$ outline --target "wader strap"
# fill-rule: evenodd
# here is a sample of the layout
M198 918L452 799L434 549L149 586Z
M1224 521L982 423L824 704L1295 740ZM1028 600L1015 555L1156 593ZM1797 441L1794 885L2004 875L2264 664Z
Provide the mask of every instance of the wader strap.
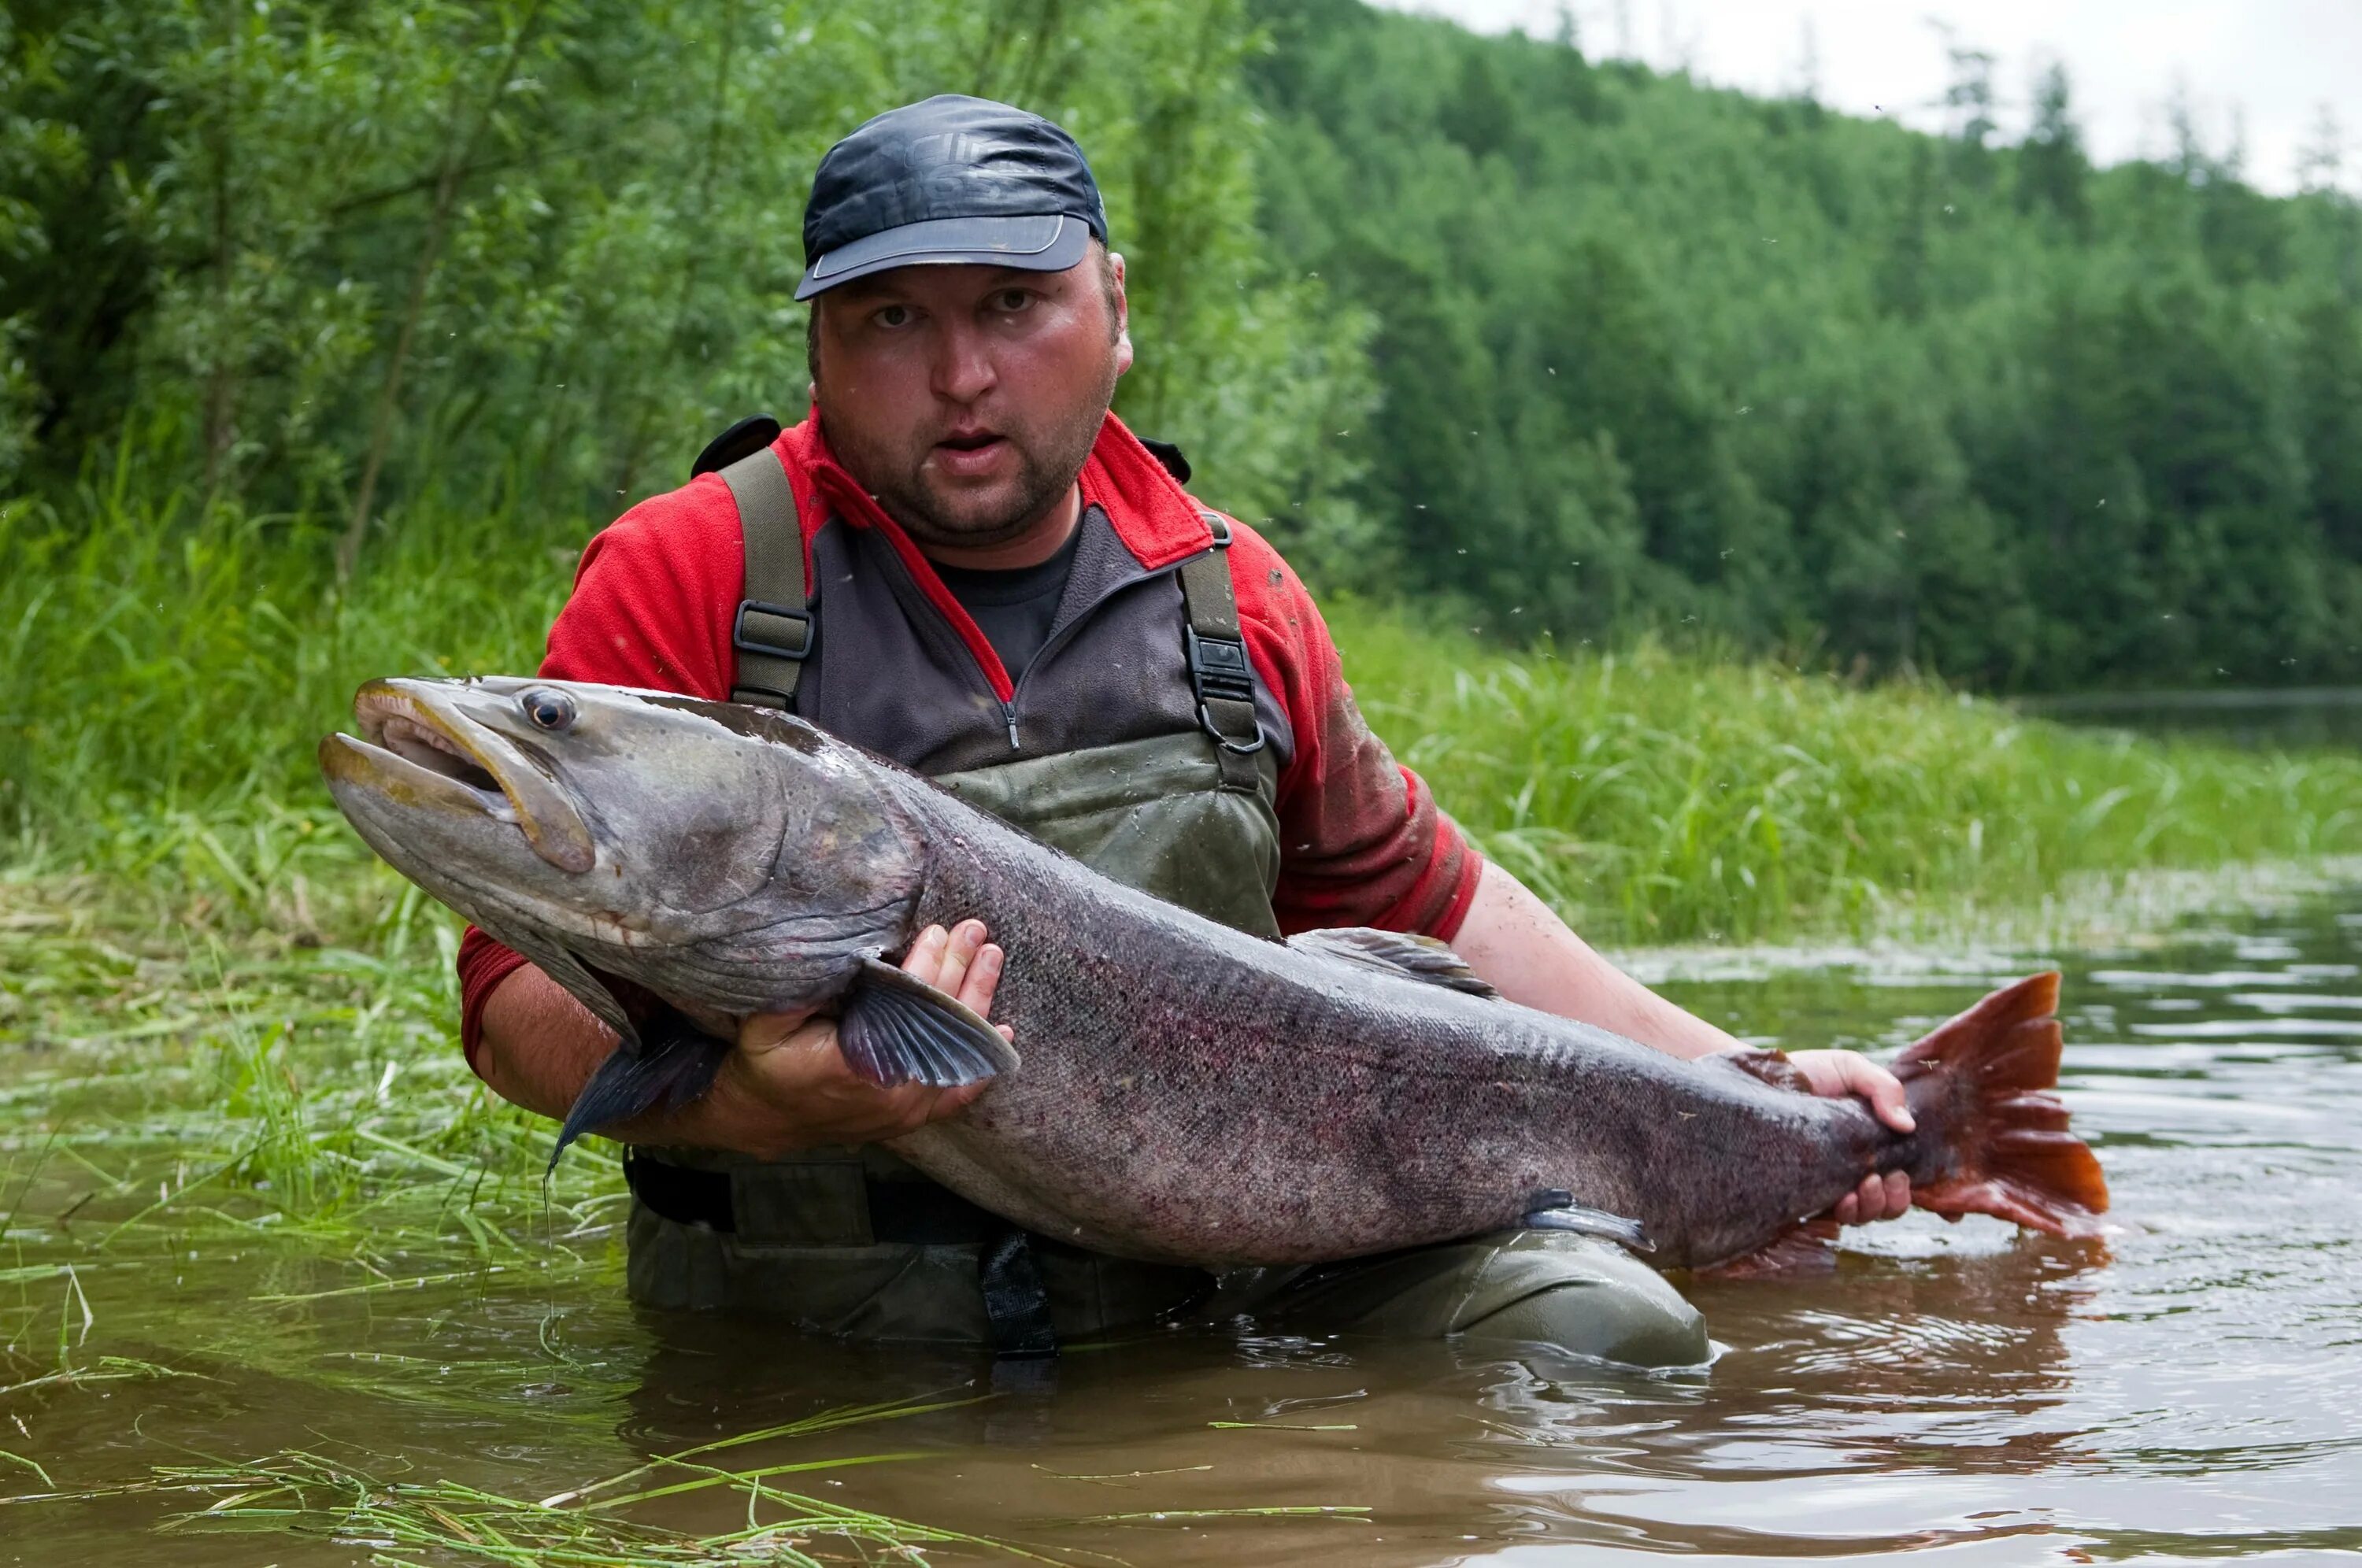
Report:
M1056 1355L1057 1342L1042 1275L1026 1231L1012 1228L985 1250L979 1259L979 1274L986 1313L997 1357L1028 1359Z
M778 457L767 447L732 462L720 470L738 506L744 546L745 587L734 621L733 642L737 657L731 701L791 712L803 661L811 651L813 628L808 602L801 531L791 488Z
M1187 663L1201 725L1217 743L1223 790L1253 795L1261 789L1260 771L1253 757L1266 743L1254 706L1253 677L1240 625L1227 553L1231 539L1227 523L1215 513L1204 514L1214 535L1214 548L1180 565L1179 580L1185 603Z

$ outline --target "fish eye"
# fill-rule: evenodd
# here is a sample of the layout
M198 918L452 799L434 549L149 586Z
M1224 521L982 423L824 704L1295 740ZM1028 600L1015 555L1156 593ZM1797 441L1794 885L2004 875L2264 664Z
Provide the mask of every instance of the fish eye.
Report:
M533 689L522 694L520 703L525 715L532 723L546 731L557 732L569 728L578 715L574 701L564 692L548 689Z

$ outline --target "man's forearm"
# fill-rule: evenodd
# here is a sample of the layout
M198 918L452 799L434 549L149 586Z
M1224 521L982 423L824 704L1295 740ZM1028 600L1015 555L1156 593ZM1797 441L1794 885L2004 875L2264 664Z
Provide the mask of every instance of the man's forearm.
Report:
M1451 945L1477 974L1513 1001L1607 1029L1682 1058L1740 1047L1742 1042L1660 997L1606 961L1510 873L1487 861L1473 902Z

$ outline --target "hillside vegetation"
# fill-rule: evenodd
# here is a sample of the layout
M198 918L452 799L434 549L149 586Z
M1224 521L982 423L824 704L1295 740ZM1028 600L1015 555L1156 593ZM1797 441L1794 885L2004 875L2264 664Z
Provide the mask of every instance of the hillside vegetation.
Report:
M1370 322L1374 406L1341 447L1358 474L1346 491L1394 552L1379 581L1461 598L1489 630L1602 636L1636 625L1711 627L1727 638L1998 688L2301 682L2362 676L2362 211L2325 184L2340 173L2327 147L2312 171L2316 193L2275 201L2242 183L2235 152L2207 148L2180 116L2171 159L2094 171L2081 149L2069 81L2055 71L2036 84L2035 127L2020 146L1998 143L1991 61L1956 53L1953 135L1941 138L1830 113L1808 99L1765 101L1591 61L1566 41L1485 38L1344 0L1256 0L1277 46L1249 67L1272 121L1261 170L1262 224L1280 255Z

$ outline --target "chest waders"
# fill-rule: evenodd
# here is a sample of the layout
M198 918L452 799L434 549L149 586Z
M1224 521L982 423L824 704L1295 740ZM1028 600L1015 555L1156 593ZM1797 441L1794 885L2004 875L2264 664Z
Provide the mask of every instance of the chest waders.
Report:
M861 1337L986 1343L1006 1356L1053 1353L1057 1341L1147 1321L1187 1309L1213 1289L1206 1271L1105 1257L1021 1231L926 1178L883 1147L815 1150L777 1162L686 1148L635 1152L624 1166L635 1194L629 1269L633 1298L649 1306L720 1309L785 1318L819 1332ZM1228 525L1209 515L1217 545L1176 569L1186 612L1178 626L1199 724L1191 730L934 775L938 785L1116 879L1246 932L1277 937L1272 898L1280 868L1275 762L1262 733L1226 556ZM745 595L736 613L734 701L789 711L814 638L802 544L791 491L778 460L765 447L719 468L738 504L745 549Z

